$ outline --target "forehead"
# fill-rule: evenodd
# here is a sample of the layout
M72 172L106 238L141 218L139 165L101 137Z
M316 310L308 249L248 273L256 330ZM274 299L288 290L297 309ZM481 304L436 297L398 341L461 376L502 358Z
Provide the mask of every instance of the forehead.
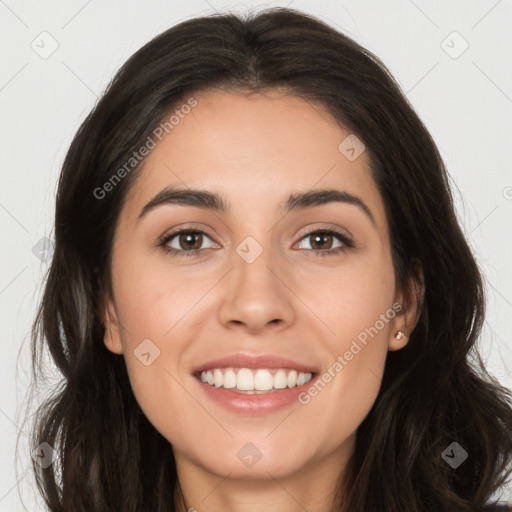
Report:
M338 188L362 197L371 208L378 223L385 223L382 200L371 174L367 152L363 151L355 160L348 159L344 151L347 141L352 141L354 136L319 105L277 90L261 94L246 95L221 91L207 92L194 95L197 105L190 109L185 109L180 117L174 117L174 123L156 144L145 161L127 202L128 209L136 216L146 202L162 189L170 185L205 189L220 192L230 205L260 213L262 208L273 209L292 192L323 188Z

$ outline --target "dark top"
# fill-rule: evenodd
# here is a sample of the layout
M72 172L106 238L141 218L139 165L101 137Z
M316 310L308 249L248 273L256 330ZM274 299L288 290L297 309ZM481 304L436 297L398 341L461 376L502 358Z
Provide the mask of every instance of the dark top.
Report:
M483 512L512 512L512 507L511 505L503 504L495 504L491 505L486 505L483 510Z

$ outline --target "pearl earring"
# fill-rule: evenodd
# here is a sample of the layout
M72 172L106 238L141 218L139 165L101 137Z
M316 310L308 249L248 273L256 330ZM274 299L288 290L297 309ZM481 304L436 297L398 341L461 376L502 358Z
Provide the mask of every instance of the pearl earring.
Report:
M407 337L407 334L403 331L400 330L396 332L394 336L396 338L394 339L400 340Z

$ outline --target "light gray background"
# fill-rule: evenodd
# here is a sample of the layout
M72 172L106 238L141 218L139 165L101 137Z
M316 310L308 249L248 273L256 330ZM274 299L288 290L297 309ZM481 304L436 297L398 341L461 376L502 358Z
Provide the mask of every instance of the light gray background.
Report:
M417 0L359 0L306 2L230 3L219 0L169 1L120 1L77 0L65 2L0 0L0 30L3 36L0 82L2 179L0 191L1 252L0 297L1 322L0 473L0 511L42 510L35 500L31 472L27 471L30 451L25 434L21 435L20 457L15 467L15 442L24 409L23 398L29 379L29 332L48 263L41 252L33 249L45 237L52 237L55 189L60 167L73 135L118 67L145 42L181 20L220 11L286 5L312 13L345 32L379 56L391 70L436 141L456 185L454 191L460 220L487 280L488 316L480 347L491 373L512 389L512 287L510 223L512 215L512 141L510 123L512 116L512 0L431 1ZM16 481L25 500L23 506L17 493ZM464 39L470 47L458 57L464 47ZM53 44L59 47L48 57Z

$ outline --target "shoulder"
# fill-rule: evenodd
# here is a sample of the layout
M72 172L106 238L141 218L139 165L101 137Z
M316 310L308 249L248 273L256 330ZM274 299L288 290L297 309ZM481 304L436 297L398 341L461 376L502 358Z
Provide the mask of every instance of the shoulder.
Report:
M512 505L502 504L493 504L491 505L486 505L482 510L482 512L512 512Z

